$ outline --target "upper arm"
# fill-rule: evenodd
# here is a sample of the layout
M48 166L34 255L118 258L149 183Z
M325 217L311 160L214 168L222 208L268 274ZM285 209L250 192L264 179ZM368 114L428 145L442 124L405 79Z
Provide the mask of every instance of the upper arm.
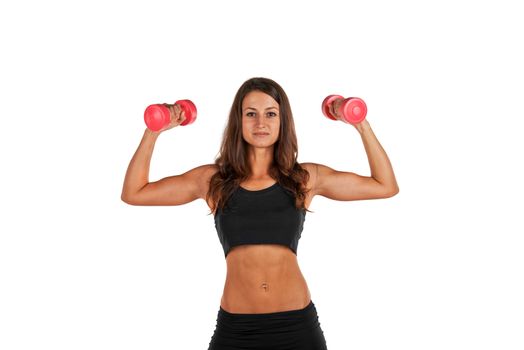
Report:
M216 170L214 164L205 164L192 169L180 175L176 175L163 178L157 181L149 183L136 193L131 198L127 198L125 202L132 205L170 205L174 206L188 203L200 198L205 198L209 184L209 180Z
M320 195L330 199L344 201L374 199L391 197L396 193L387 187L378 182L372 177L358 175L352 172L338 171L322 164L310 163L314 169L314 179L312 188L314 194Z

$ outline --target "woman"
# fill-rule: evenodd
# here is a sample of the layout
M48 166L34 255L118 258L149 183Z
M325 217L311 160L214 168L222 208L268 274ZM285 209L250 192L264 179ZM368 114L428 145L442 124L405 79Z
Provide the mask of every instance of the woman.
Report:
M179 175L167 177L155 182L148 182L149 166L156 139L162 132L177 126L185 120L184 112L177 106L170 107L172 120L168 126L156 133L146 129L141 142L128 167L123 187L122 200L130 205L181 205L200 198L205 200L215 218L215 226L224 250L227 267L226 281L218 313L216 328L209 344L209 350L242 349L328 349L308 287L297 263L297 249L306 213L314 196L319 195L341 201L386 198L398 194L398 188L390 161L374 134L367 120L355 125L362 138L371 168L371 177L335 170L322 164L297 162L297 142L291 108L285 92L275 81L265 78L251 78L242 85L235 96L224 135L219 156L214 163L200 166ZM331 112L336 115L339 102L335 102Z

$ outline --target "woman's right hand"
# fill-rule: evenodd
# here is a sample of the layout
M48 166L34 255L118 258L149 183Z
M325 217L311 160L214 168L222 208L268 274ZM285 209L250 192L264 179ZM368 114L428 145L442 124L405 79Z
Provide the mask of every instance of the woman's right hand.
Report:
M174 105L164 104L169 110L170 112L170 123L163 128L158 131L159 133L168 130L177 126L181 124L186 118L185 113L181 107L179 105L175 104Z

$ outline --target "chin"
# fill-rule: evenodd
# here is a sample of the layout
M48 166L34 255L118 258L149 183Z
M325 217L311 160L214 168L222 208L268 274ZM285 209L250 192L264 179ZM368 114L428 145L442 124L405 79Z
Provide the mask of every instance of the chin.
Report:
M252 146L258 148L269 148L273 146L274 146L275 143L273 142L258 142L254 141L256 142L247 142Z

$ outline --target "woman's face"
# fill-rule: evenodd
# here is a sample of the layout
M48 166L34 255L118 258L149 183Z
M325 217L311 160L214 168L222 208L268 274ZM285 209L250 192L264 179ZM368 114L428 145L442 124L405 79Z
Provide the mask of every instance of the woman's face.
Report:
M249 144L255 147L267 147L271 146L278 140L280 127L280 117L279 104L269 95L260 91L252 91L245 96L242 102L242 132L244 140Z

